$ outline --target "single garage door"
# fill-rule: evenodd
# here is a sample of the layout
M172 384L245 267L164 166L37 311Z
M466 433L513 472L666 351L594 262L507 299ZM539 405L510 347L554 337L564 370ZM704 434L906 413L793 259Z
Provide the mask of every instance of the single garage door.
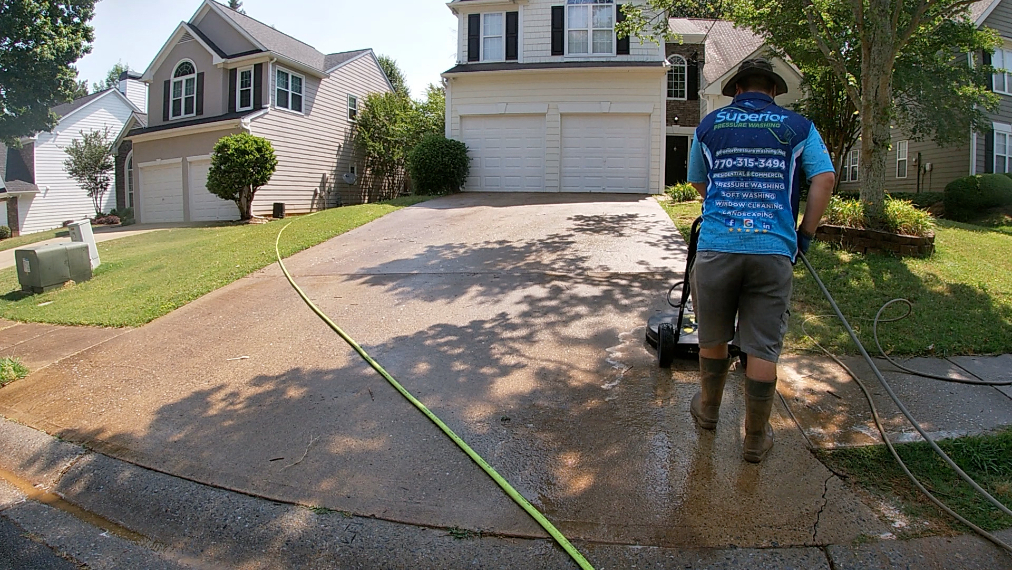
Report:
M169 165L140 166L141 217L139 221L143 223L184 222L181 163L177 163Z
M566 115L562 116L561 187L562 192L590 192L649 193L650 137L650 117L646 115L608 115Z
M237 205L232 201L226 201L211 193L206 188L207 178L211 163L210 159L188 162L189 179L190 213L191 221L213 221L238 220L240 216Z
M467 116L461 118L461 130L463 142L467 145L471 159L471 168L465 189L472 191L500 191L545 192L545 116L496 115L492 116Z

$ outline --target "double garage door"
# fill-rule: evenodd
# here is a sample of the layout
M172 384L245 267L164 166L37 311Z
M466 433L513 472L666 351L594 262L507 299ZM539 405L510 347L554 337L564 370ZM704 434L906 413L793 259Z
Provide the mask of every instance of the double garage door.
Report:
M563 115L561 124L560 159L561 192L592 192L649 193L650 137L650 117L645 115L597 114L593 115ZM496 115L492 116L466 116L461 119L461 134L471 157L471 169L466 188L473 191L505 191L536 192L545 191L546 153L546 116Z
M185 219L184 206L183 165L179 162L167 165L142 165L140 169L141 213L140 222L151 223L214 221L235 220L239 218L238 209L234 202L221 199L206 189L207 174L210 167L210 160L205 158L187 160L187 178L189 193L189 220Z

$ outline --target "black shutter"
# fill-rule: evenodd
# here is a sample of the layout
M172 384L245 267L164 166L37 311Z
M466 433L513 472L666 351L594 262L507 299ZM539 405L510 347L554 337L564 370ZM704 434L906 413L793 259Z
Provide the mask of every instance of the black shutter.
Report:
M196 115L199 116L204 114L204 72L197 73L196 82Z
M165 80L164 83L163 108L163 121L167 123L170 119L170 106L171 84L171 80Z
M688 61L687 68L687 100L698 100L699 82L699 68L698 61L695 57Z
M518 48L519 30L518 26L519 22L519 12L506 12L506 41L505 60L518 60Z
M552 6L551 13L551 53L553 56L564 55L565 37L565 6Z
M994 129L989 129L984 132L985 139L985 143L984 147L985 151L985 173L994 173Z
M258 110L263 107L263 63L254 64L253 75L253 103L254 109Z
M235 113L237 108L236 97L237 99L237 69L230 69L228 79L228 93L227 98L228 102L227 109L227 113Z
M983 51L982 62L984 66L988 66L992 65L992 53L987 51ZM993 92L993 75L989 74L987 80L988 89Z
M468 62L475 62L480 60L480 14L470 14L468 17Z
M618 39L616 45L616 55L630 55L630 39L628 35L626 37ZM625 21L626 17L622 10L623 5L616 5L616 22L621 23Z

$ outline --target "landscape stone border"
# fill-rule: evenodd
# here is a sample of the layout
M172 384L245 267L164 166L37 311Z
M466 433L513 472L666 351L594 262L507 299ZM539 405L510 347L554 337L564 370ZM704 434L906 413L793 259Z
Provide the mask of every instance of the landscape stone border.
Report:
M926 257L933 254L935 237L934 233L921 237L897 234L869 229L860 229L841 226L823 225L816 230L816 239L846 250L858 253L890 253L903 257Z

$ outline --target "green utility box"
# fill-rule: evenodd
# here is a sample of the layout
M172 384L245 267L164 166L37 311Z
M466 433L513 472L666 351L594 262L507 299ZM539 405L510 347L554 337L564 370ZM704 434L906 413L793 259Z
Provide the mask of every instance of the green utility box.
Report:
M15 258L19 281L23 291L42 293L63 286L67 281L82 282L92 279L92 271L88 243L61 243L49 245L29 247L15 250Z

